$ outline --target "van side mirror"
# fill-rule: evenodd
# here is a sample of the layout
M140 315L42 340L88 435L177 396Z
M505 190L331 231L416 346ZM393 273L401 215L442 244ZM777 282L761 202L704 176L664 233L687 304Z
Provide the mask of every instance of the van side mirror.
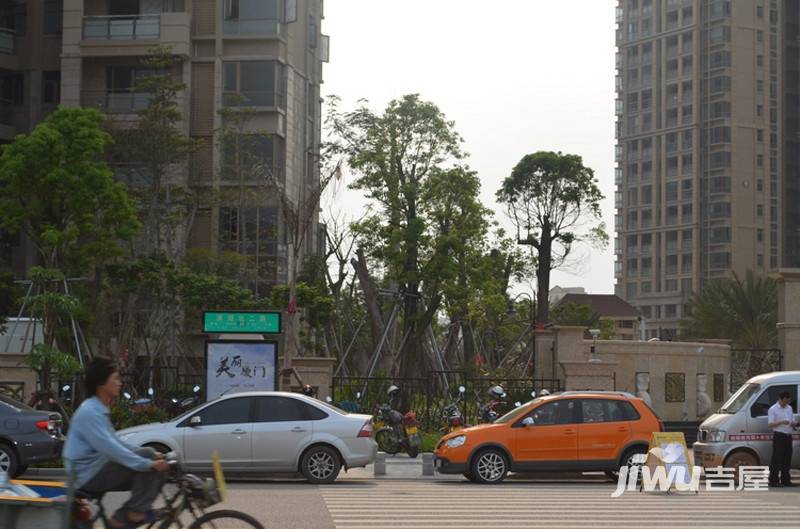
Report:
M534 425L535 422L533 418L531 417L527 417L523 419L521 423L524 427L526 427Z
M193 427L199 426L202 424L202 420L200 416L198 415L194 415L190 420L189 425Z

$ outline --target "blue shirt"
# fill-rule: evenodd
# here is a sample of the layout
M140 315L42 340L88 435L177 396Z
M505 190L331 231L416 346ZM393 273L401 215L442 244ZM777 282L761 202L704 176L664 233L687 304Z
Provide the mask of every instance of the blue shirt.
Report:
M67 438L62 454L68 475L75 478L75 486L79 488L96 476L107 462L114 462L137 471L147 471L152 467L152 461L137 454L133 451L137 448L122 441L118 438L110 420L110 409L96 397L91 397L81 404L71 421Z

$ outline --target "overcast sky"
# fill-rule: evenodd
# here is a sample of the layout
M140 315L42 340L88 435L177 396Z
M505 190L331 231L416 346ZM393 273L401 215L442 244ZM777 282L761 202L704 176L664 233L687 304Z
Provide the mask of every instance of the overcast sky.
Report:
M337 94L349 108L360 98L368 98L376 111L383 109L389 100L413 92L438 105L465 139L465 150L471 154L468 163L481 177L483 202L496 212L496 219L506 222L503 210L494 202L495 191L523 155L540 150L557 150L583 156L585 164L594 169L606 198L602 206L608 230L613 230L614 62L614 0L366 0L326 0L323 32L331 36L331 62L325 65L323 95ZM613 293L613 232L611 245L605 252L582 246L580 263L569 273L555 272L550 285L582 286L592 293ZM335 207L357 217L365 204L355 192L339 190Z

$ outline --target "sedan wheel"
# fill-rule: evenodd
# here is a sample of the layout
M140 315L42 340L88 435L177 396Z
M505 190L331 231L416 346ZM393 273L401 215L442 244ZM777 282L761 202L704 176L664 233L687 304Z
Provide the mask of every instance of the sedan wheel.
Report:
M494 449L489 449L478 454L474 460L472 466L472 474L477 482L485 484L494 484L502 482L506 477L508 470L508 464L505 455L499 451Z
M17 476L19 472L19 467L16 454L11 447L4 443L0 443L0 471L7 473L12 478Z
M331 448L324 446L319 446L311 449L302 457L301 470L305 478L310 482L316 484L328 484L333 482L337 477L341 468L341 463L338 454Z

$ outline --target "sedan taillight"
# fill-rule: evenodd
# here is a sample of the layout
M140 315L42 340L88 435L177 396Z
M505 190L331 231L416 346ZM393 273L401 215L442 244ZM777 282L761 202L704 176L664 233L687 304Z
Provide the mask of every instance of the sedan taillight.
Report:
M374 431L373 428L372 421L368 419L362 427L357 436L359 438L365 438L372 437Z
M55 430L55 421L51 420L43 420L35 422L35 425L37 429L45 431L51 431Z

